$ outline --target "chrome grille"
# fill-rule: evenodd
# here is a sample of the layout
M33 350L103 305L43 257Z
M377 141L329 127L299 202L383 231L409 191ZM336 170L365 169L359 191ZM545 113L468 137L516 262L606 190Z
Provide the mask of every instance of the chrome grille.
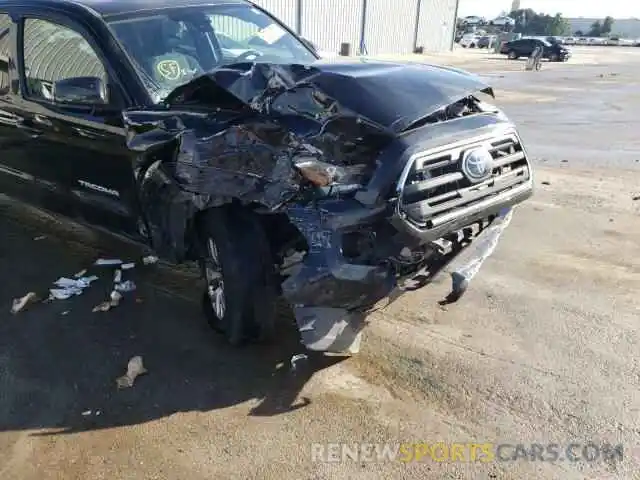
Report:
M429 229L446 223L457 211L487 200L491 197L531 181L531 170L522 144L516 132L509 132L496 136L481 138L419 153L413 156L408 164L398 185L398 196L400 211L406 219L422 228ZM484 147L490 152L493 159L492 172L488 178L478 183L472 183L463 173L461 164L466 152L479 147Z

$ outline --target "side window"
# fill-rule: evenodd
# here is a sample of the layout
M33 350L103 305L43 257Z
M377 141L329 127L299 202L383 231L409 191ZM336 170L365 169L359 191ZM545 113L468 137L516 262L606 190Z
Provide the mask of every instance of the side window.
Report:
M52 101L52 83L60 80L81 77L98 77L106 84L107 78L106 71L100 59L91 46L83 36L70 28L47 21L38 19L26 19L24 23L24 58L25 74L28 96Z
M8 67L9 67L10 45L10 32L11 20L8 15L0 13L0 96L8 93L10 87Z

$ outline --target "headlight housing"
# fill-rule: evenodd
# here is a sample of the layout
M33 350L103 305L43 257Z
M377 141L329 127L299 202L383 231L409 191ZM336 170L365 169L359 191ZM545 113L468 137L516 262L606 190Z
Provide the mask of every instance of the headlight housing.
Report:
M326 188L335 188L341 191L358 189L370 178L371 172L371 166L366 164L360 164L344 166L321 161L314 158L304 158L296 161L295 165L302 177L317 187Z

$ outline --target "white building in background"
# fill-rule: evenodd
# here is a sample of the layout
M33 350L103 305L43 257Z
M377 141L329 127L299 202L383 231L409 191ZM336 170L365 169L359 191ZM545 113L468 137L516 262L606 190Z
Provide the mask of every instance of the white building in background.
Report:
M452 49L455 32L456 20L459 0L252 0L257 4L282 20L294 31L316 44L320 50L338 53L343 43L348 43L352 56L361 53L372 55L412 53L416 48L421 48L425 51L444 51Z

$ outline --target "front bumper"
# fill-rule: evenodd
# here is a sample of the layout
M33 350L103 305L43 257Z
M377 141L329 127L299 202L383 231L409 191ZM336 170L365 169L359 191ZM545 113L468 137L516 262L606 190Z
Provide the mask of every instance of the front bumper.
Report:
M482 231L472 242L468 248L453 248L450 252L442 253L429 244L423 245L424 259L407 268L398 268L398 264L393 261L402 249L404 232L397 232L394 236L384 225L398 224L403 221L393 214L390 220L381 212L372 211L369 216L357 215L358 223L334 223L341 213L326 207L336 207L334 203L317 209L294 207L289 210L290 217L303 233L309 244L309 252L300 266L282 285L284 298L292 305L302 342L308 350L337 353L355 353L359 351L363 329L373 306L386 297L398 298L405 290L405 285L412 285L411 290L425 286L450 262L457 263L456 271L462 273L466 285L493 251L508 222L502 222L504 217L510 218L511 207L503 207L489 228ZM376 232L378 242L376 255L390 254L386 259L378 258L379 265L357 264L344 256L344 237L360 229ZM353 202L345 200L343 206ZM457 237L461 230L450 237ZM361 209L351 204L354 209Z
M413 277L420 278L414 285L424 286L447 264L459 257L461 252L471 252L469 261L458 268L468 283L491 253L508 222L512 208L532 195L533 185L532 174L523 148L513 146L520 143L514 131L497 138L482 136L410 155L397 181L395 194L387 201L366 205L353 198L327 198L308 205L290 205L287 212L290 219L306 239L309 248L303 260L282 284L283 295L293 308L303 344L310 350L340 353L357 353L362 331L373 306L386 297L396 297L404 291L401 283ZM470 185L460 180L458 172L453 172L464 156L464 151L485 144L490 151L495 151L495 171L487 181ZM447 251L440 250L441 239L458 244Z

